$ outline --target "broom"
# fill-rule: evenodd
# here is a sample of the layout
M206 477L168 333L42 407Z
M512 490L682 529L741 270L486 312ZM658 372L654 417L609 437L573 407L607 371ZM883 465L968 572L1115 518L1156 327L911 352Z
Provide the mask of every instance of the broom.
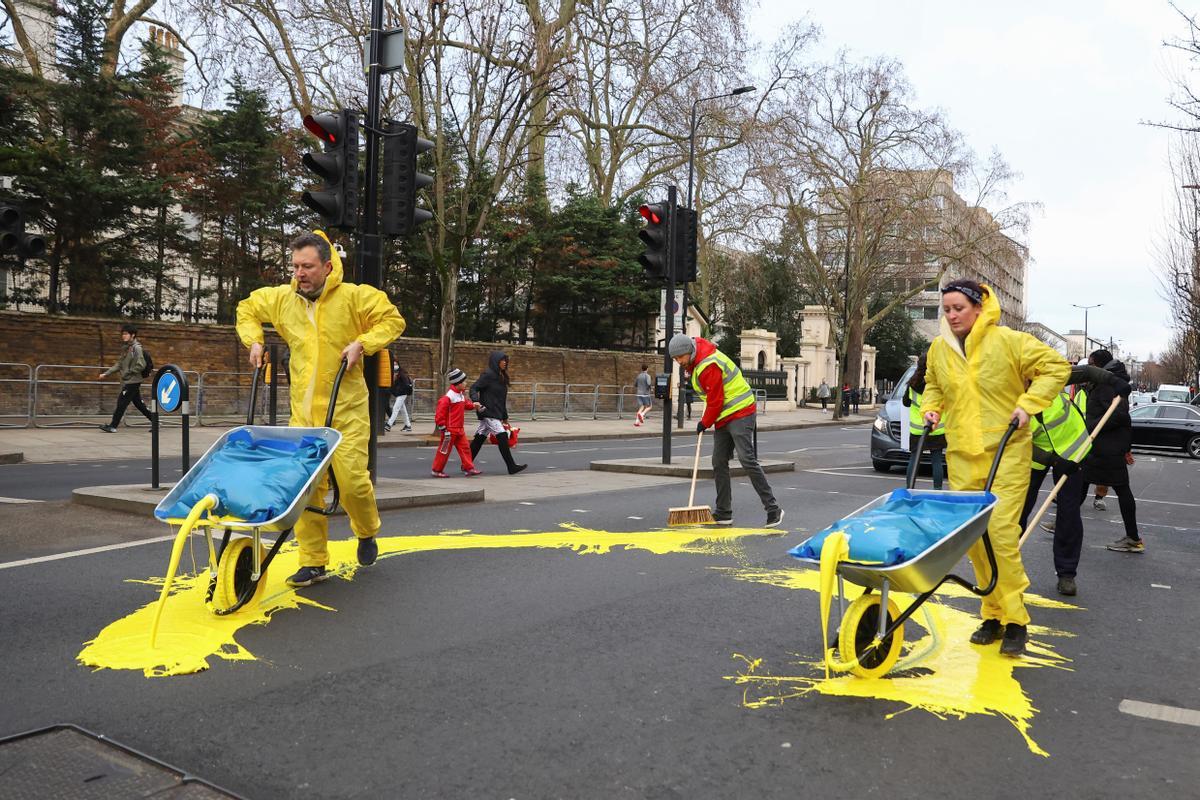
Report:
M1029 523L1019 540L1018 547L1022 546L1031 533L1045 515L1069 476L1062 475L1046 500ZM1113 400L1109 407L1089 436L1089 443L1093 442L1111 416L1120 405L1121 397L1117 396Z
M716 521L708 505L693 506L697 478L703 430L697 433L697 441L689 501L688 507L670 508L668 512L668 526L686 526L706 524L715 524Z

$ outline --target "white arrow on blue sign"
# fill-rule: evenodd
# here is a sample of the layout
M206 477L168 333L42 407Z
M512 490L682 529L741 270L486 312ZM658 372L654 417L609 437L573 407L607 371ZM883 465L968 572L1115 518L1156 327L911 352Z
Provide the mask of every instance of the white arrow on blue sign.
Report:
M156 397L161 411L172 412L176 410L180 404L181 394L179 380L172 372L166 372L159 380L156 387Z

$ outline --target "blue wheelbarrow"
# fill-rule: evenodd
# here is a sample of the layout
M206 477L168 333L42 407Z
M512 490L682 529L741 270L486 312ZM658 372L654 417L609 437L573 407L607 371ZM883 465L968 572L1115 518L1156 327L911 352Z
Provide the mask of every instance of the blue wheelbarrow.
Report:
M904 623L948 580L981 597L990 594L996 586L997 564L987 528L998 498L990 492L1005 448L1017 425L1013 422L1002 437L983 491L915 490L917 460L931 427L927 425L912 452L905 487L878 497L789 551L790 555L821 570L822 637L827 637L829 609L835 578L840 619L835 645L824 649L825 668L868 678L880 678L897 666L903 648ZM992 579L983 587L951 572L967 552L982 537ZM845 608L846 581L866 589ZM902 612L891 594L897 591L916 596ZM905 665L919 660L937 645L935 639L927 649L906 659Z
M348 365L343 359L334 381L324 427L282 427L254 425L254 413L262 367L253 372L247 423L223 434L157 505L154 516L173 526L179 525L151 633L152 646L157 636L158 624L187 539L197 527L203 530L207 547L209 582L204 603L214 615L230 615L257 597L266 570L305 511L332 516L339 507L339 492L330 463L343 437L332 425L337 396ZM328 469L333 491L332 501L325 507L311 507L305 503ZM263 546L262 534L276 534L269 549ZM218 544L213 538L214 528L224 529Z

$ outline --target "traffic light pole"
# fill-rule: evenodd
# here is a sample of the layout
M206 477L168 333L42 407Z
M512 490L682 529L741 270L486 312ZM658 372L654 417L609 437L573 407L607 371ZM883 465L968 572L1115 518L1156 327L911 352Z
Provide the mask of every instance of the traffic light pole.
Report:
M383 0L372 0L369 39L368 89L365 122L365 150L362 227L359 240L358 282L378 288L382 286L382 255L379 231L378 198L380 139L380 116ZM378 355L365 358L363 372L367 379L370 421L370 432L368 448L368 466L373 482L377 476L377 436L382 424L379 405L378 368Z
M669 376L673 374L675 364L669 352L669 344L673 334L674 315L672 311L674 296L676 267L678 256L673 227L669 227L666 236L667 291L663 309L665 324L664 353L664 370ZM667 465L671 463L672 406L669 390L663 402L662 464ZM672 184L668 189L668 214L669 226L677 225L677 188ZM682 369L680 373L679 392L684 392ZM668 377L668 388L671 381Z

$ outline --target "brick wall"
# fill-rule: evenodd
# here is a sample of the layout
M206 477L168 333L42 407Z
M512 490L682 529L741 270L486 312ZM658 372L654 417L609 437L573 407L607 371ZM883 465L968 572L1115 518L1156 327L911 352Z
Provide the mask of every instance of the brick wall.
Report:
M121 351L120 330L122 320L109 318L61 317L0 311L0 362L100 366L109 367L115 362ZM461 342L456 345L456 364L474 378L486 367L489 352L501 347L510 355L510 372L514 382L563 383L619 385L632 383L643 362L651 366L651 372L661 369L661 355L589 350L573 350L487 343ZM238 339L232 326L139 321L139 339L151 354L157 368L171 362L190 372L247 371L247 352ZM437 340L402 337L392 345L392 352L415 378L432 378L437 367Z

